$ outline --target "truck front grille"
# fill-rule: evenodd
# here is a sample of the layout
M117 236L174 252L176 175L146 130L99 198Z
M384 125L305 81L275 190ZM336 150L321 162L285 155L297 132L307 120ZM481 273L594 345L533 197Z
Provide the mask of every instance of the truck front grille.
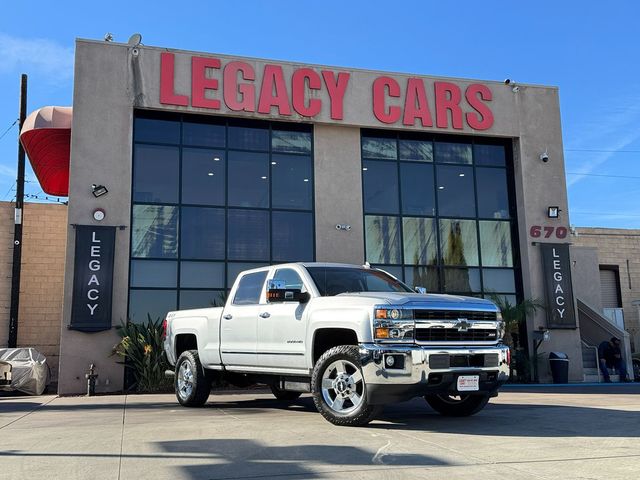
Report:
M496 312L472 311L444 310L431 310L417 309L413 311L415 320L452 320L465 319L471 321L495 321L497 317Z
M470 329L466 331L460 331L456 328L429 327L431 328L416 328L415 337L416 341L433 342L462 342L485 341L495 341L497 338L497 329Z

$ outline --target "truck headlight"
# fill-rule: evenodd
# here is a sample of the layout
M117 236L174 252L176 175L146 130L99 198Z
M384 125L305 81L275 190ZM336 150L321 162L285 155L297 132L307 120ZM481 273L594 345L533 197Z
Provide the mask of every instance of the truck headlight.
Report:
M379 341L398 342L414 342L414 330L415 324L413 318L413 310L398 308L376 308L374 312L374 339Z

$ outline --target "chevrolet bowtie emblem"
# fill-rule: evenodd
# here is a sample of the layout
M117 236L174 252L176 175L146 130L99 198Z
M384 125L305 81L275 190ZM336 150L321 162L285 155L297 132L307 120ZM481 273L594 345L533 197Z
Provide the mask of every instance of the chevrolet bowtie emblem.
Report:
M471 323L466 320L468 319L457 319L459 320L457 324L456 323L454 327L455 329L456 327L459 332L466 332L471 327Z

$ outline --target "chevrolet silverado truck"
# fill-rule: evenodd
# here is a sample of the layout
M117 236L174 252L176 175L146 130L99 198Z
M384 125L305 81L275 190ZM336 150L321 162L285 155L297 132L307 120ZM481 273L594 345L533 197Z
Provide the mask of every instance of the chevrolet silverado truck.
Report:
M201 406L206 403L213 385L224 383L242 387L254 384L268 384L277 400L293 402L304 392L311 392L316 407L325 419L336 425L357 426L367 424L380 412L382 405L421 396L439 413L450 416L467 416L479 412L509 377L510 350L501 341L504 329L500 311L491 301L469 297L420 293L384 271L366 266L320 263L291 263L242 271L231 289L224 307L207 308L170 312L166 318L164 347L170 364L175 367L175 389L178 402L187 407Z

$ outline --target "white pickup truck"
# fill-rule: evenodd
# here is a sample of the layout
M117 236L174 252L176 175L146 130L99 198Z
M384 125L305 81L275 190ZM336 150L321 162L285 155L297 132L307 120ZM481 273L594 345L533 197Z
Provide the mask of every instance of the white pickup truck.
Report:
M510 350L502 342L503 324L499 310L492 302L478 298L418 293L386 272L366 266L320 263L292 263L249 270L239 274L224 307L169 312L165 322L165 350L170 363L175 366L175 386L177 399L183 406L201 406L206 402L213 384L224 382L238 386L260 383L269 385L275 397L282 401L295 401L302 392L311 392L318 411L329 421L337 425L364 425L374 418L384 404L423 396L432 408L444 415L465 416L479 412L509 377Z

